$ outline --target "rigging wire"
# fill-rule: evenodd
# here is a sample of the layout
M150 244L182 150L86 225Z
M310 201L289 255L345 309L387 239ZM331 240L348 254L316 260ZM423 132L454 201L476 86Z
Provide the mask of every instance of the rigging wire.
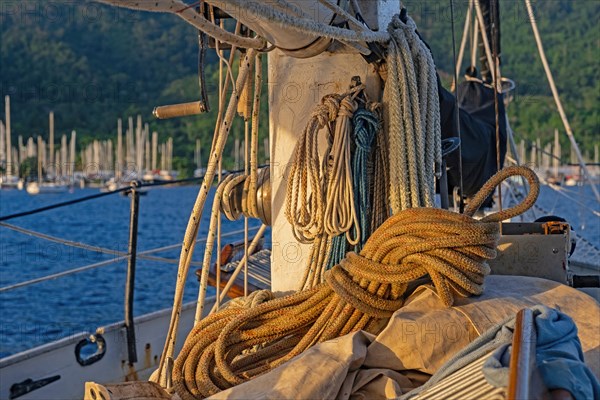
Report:
M43 282L78 273L94 269L112 264L121 261L126 260L130 255L125 255L103 261L83 266L38 278L33 279L6 286L0 288L0 293L10 291L19 288L24 287ZM137 253L138 257L169 250L175 249L181 247L181 242L176 244L170 245L144 251ZM228 236L234 236L243 233L243 230L237 230L223 235L223 237ZM207 239L200 239L195 243L203 243ZM259 228L253 226L252 230L258 230Z
M496 161L497 171L500 171L501 167L500 144L500 129L499 106L499 101L498 97L501 92L500 62L499 53L499 17L498 4L496 0L491 0L490 3L491 6L490 13L492 44L492 67L494 71L492 75L494 100L495 125L496 147ZM502 211L502 185L498 185L498 202L499 210ZM483 34L487 35L487 29Z
M556 85L545 54L541 38L539 33L535 16L530 0L525 0L528 18L532 28L538 49L539 55L545 71L547 79L553 95L557 108L562 120L567 135L575 151L585 177L588 181L597 201L600 202L600 194L595 184L591 178L585 164L578 146L576 142L567 117L562 105Z
M82 202L132 190L133 186L137 189L147 187L147 188L160 186L175 185L183 183L190 183L204 179L204 175L202 176L175 180L146 183L140 181L136 181L130 186L123 187L109 192L103 192L63 202L50 205L27 211L4 216L0 216L0 222L6 221L12 219L31 215L50 210L75 204ZM234 170L229 173L236 173L244 171L242 170ZM262 164L259 168L266 166Z
M451 25L452 37L453 60L455 89L454 94L455 106L454 110L455 118L455 129L460 142L458 148L458 157L459 161L458 165L459 179L459 212L464 213L463 182L462 151L462 142L460 122L460 107L458 99L458 71L456 55L456 50L454 12L454 1L450 0ZM445 194L440 194L441 195L447 195Z

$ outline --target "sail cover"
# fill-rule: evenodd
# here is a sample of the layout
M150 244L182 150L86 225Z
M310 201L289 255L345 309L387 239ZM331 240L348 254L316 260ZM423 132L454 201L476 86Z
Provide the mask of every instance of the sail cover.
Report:
M514 277L491 275L486 280L486 290L480 297L462 298L451 308L445 308L430 286L421 286L406 300L405 305L394 314L388 324L377 336L361 331L316 345L288 362L259 377L219 393L212 397L222 399L318 399L322 398L343 400L396 398L422 385L458 352L482 334L514 315L522 308L544 304L558 309L571 316L577 327L581 352L590 372L588 380L576 378L573 382L580 394L593 392L600 369L599 347L597 337L600 321L589 315L597 315L600 310L597 302L589 296L565 285L543 279L530 277Z
M474 195L489 178L498 171L497 164L496 137L496 120L494 98L494 90L490 87L477 80L467 80L458 86L458 94L460 129L463 175L463 187L464 195L469 196ZM457 137L456 127L455 98L451 93L442 87L438 79L438 88L440 103L442 138ZM498 94L498 107L500 168L503 167L507 146L507 136L505 120L506 116L502 94ZM458 169L459 158L458 151L448 155L447 163L448 169L448 182L450 190L454 187L459 187L460 183L459 168Z

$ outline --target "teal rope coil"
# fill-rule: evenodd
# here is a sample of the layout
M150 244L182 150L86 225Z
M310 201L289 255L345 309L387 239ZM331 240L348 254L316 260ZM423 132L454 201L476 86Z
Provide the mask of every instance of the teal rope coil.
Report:
M371 234L370 218L371 214L371 189L369 173L370 168L369 165L375 136L379 128L379 120L376 114L366 109L359 108L353 116L355 150L352 162L352 169L353 185L355 206L357 210L360 226L360 240L354 251L359 252L362 248Z
M372 169L369 165L376 133L378 132L380 122L375 113L363 108L359 108L354 114L352 119L354 128L353 138L355 146L352 162L352 174L354 198L355 207L358 215L360 227L360 241L355 247L355 251L359 252L362 248L371 234L371 197L372 197L369 173ZM345 256L348 249L348 244L344 233L333 238L327 270L338 264Z

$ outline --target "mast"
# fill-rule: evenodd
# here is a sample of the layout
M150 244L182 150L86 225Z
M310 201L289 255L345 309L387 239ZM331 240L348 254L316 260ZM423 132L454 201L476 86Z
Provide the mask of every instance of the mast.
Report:
M494 60L488 60L485 45L486 47L486 40L488 44L497 43L497 52L498 64L500 65L501 54L500 39L500 27L497 23L494 27L491 21L499 21L499 4L498 0L487 0L481 1L475 0L479 7L480 11L480 17L483 21L483 25L485 26L485 31L479 30L479 35L486 35L485 37L478 41L480 58L481 69L480 73L483 81L488 83L492 82L494 74L492 65L488 62Z
M33 137L29 137L27 141L26 150L26 157L28 158L35 157L37 156L36 151L36 145L35 145Z
M58 171L60 171L60 175L62 176L66 176L66 172L68 163L67 156L68 152L67 139L67 135L63 134L61 138L61 148L60 150L61 158Z
M269 144L269 140L270 139L266 138L264 140L264 146L265 162L268 163L270 159Z
M6 159L6 144L5 139L6 135L5 128L3 121L0 120L0 165L5 165Z
M116 160L114 168L115 170L115 178L117 181L120 180L122 167L123 157L122 129L122 121L119 117L117 127L117 145Z
M145 141L145 161L144 170L146 171L150 171L151 169L151 148L150 141L146 140Z
M25 158L26 154L25 147L23 143L23 139L22 135L18 135L18 160L19 164L23 162Z
M70 153L69 158L70 168L69 173L71 176L71 178L74 178L74 173L76 168L75 163L76 165L76 131L72 130L71 134L70 147Z
M557 129L555 129L554 134L554 148L552 164L553 164L554 175L557 179L559 175L559 169L561 157L561 147L559 139L559 134Z
M238 138L236 138L234 142L234 169L237 170L240 168L240 142Z
M137 115L136 131L135 140L136 140L135 147L135 152L136 156L135 160L136 166L136 170L138 173L142 171L143 167L143 136L142 119L140 114Z
M47 165L46 163L47 159L46 154L47 144L42 137L42 150L41 154L36 155L39 157L41 157L42 163L42 165Z
M201 167L201 141L200 139L196 139L195 157L196 167L198 169L202 168Z
M56 166L54 165L57 160L54 159L54 114L52 110L49 114L49 150L50 156L49 163L52 167L53 171L56 172Z
M158 149L158 133L153 131L152 136L152 151L151 168L153 171L157 169L157 163L158 159L157 155Z
M165 171L166 169L166 143L162 143L161 146L161 152L160 150L161 158L161 171Z
M379 98L381 87L377 84L381 82L372 68L367 67L361 55L336 53L317 55L311 58L309 63L302 59L294 58L276 50L268 53L268 82L277 82L278 87L298 87L300 82L307 87L322 88L317 91L301 90L294 99L294 109L289 107L289 100L282 95L281 91L270 85L268 91L268 109L278 111L269 113L269 156L272 167L278 169L290 165L293 159L294 148L299 139L298 133L303 131L309 118L309 112L297 113L296 110L311 110L317 101L333 87L344 88L348 86L352 76L360 76L362 82L373 82L367 85L367 93L370 98ZM298 271L303 270L310 256L310 245L297 241L285 215L285 197L287 185L287 174L272 169L270 178L272 199L272 232L276 232L276 238L273 242L273 251L271 255L272 275L272 288L273 292L296 290L298 285ZM369 14L364 16L369 27L381 31L385 30L393 16L399 12L399 1L374 1L369 3Z
M134 161L133 154L134 149L133 148L133 128L134 130L133 122L133 118L129 115L128 122L128 129L126 132L126 159L127 169L129 169L131 163Z
M10 96L6 95L5 98L5 121L6 127L5 125L6 143L6 163L7 161L6 172L7 176L12 176L12 159L13 153L12 155L11 134L11 128L10 105Z
M37 159L38 183L40 186L43 180L42 177L42 159L41 155L43 151L42 146L43 146L42 142L42 138L39 134L37 137L38 154Z
M168 162L167 168L168 167L169 174L171 174L172 169L172 165L173 145L173 138L171 137L169 137L167 142Z
M148 172L151 168L151 154L150 150L149 131L149 126L147 122L144 127L144 131L143 140L145 148L144 151L145 159L144 170Z

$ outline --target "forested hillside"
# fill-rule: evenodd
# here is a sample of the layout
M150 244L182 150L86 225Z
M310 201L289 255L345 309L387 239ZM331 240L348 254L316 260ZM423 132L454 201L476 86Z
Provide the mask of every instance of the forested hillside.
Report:
M190 172L195 138L202 138L206 150L210 145L214 114L164 121L154 121L150 113L155 105L195 100L198 96L197 57L197 31L175 16L131 11L104 6L90 1L72 2L16 1L0 0L0 73L1 95L11 94L13 135L48 134L48 111L55 111L57 135L76 129L84 144L92 138L104 138L115 135L117 119L140 113L163 137L174 136L175 167ZM598 139L600 124L600 62L599 58L600 34L600 1L549 0L536 2L536 13L550 63L575 133L588 151ZM517 82L516 97L509 110L513 127L520 138L550 140L554 128L562 128L553 104L538 56L523 2L501 1L503 74ZM439 68L450 73L452 62L449 2L411 0L404 2L433 51ZM216 108L216 73L214 52L208 52L212 64L207 66L213 109ZM460 41L467 1L457 2L456 34L457 46Z
M534 11L548 60L568 117L579 144L590 153L600 137L600 25L600 2L593 0L542 0L534 2ZM551 141L555 128L564 131L539 57L524 0L500 0L501 25L502 75L516 81L514 100L508 108L510 120L518 140L523 139L530 140L540 137L543 143ZM417 23L422 35L431 46L438 68L452 75L452 41L449 2L411 0L405 3ZM468 1L457 2L455 24L457 53L460 43ZM467 46L463 70L470 58L470 46ZM561 134L563 148L568 148L566 136Z

